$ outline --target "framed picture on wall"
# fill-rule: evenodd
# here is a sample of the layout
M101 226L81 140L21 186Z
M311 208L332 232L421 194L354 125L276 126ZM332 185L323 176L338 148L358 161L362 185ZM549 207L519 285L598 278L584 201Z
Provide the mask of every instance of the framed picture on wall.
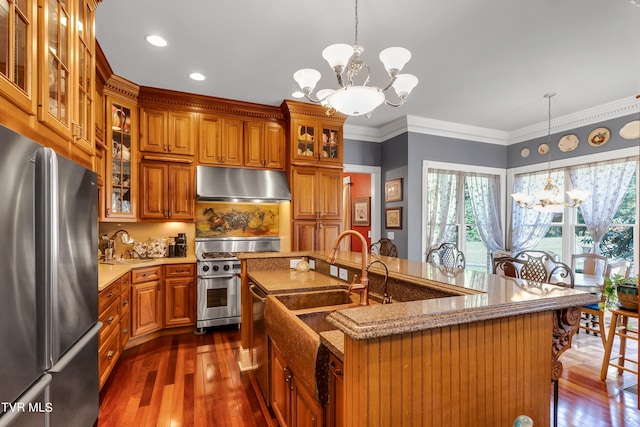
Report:
M392 208L385 208L385 229L402 229L402 207L396 207Z
M385 202L391 202L402 201L402 178L391 180L385 182Z
M364 197L362 198L356 198L352 200L352 225L359 226L370 226L370 197Z

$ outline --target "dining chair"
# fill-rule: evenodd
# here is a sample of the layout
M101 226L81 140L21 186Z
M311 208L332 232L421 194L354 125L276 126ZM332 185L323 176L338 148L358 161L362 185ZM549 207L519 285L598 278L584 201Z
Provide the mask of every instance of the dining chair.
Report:
M574 286L574 276L570 267L566 264L556 260L555 255L543 251L529 250L520 252L512 257L503 257L495 259L493 263L493 273L537 282L546 283L573 288Z
M604 277L606 272L608 261L607 257L601 255L589 253L583 254L572 254L572 268L574 272Z
M604 256L591 253L585 253L581 254L572 254L572 268L575 273L580 273L600 277L603 281L608 271L608 259ZM581 307L581 316L577 333L579 333L582 328L587 334L591 332L595 336L600 335L603 345L603 349L606 345L606 332L604 327L604 323L601 319L602 312L600 303L596 303ZM601 290L598 294L602 295Z
M465 267L465 260L464 253L458 249L454 243L448 243L444 242L438 247L430 250L426 257L426 262L451 268L464 269Z
M377 242L370 245L370 253L382 256L394 257L398 256L397 248L393 241L387 238L381 238Z

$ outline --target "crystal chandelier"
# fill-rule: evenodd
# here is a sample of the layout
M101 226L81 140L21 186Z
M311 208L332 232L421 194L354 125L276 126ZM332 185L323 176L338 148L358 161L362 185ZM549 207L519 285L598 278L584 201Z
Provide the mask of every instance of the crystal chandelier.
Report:
M323 89L318 91L314 97L312 93L321 76L320 72L314 69L301 69L294 73L294 79L298 84L302 92L295 92L294 96L305 97L312 102L319 103L327 108L327 115L332 114L336 111L352 116L365 115L369 117L372 111L383 103L395 107L401 106L418 82L418 78L410 74L399 74L403 67L411 58L410 50L400 47L393 47L387 48L380 52L379 57L391 80L383 87L367 86L370 78L370 67L361 57L364 47L358 44L358 0L355 0L355 42L353 46L343 43L330 45L322 51L322 56L334 71L339 85L339 89ZM385 92L392 87L393 87L399 100L394 103L386 99ZM343 73L346 69L346 82L343 78ZM356 85L356 78L363 82Z
M551 92L544 95L548 100L548 176L545 180L545 184L542 191L537 192L533 194L521 193L513 193L511 196L519 207L528 209L532 208L542 212L554 213L555 212L563 212L565 207L575 208L581 205L588 195L586 191L575 189L566 192L571 202L569 203L565 202L563 196L551 177L551 102L551 98L557 94Z

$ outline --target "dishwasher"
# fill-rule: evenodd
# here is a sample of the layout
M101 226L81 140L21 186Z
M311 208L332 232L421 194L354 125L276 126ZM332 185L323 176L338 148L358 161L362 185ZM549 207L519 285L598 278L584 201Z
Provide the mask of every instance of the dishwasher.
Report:
M264 313L266 295L263 290L249 280L249 290L252 295L253 333L253 348L255 369L254 370L255 377L267 405L270 406L269 379L269 365L268 344Z

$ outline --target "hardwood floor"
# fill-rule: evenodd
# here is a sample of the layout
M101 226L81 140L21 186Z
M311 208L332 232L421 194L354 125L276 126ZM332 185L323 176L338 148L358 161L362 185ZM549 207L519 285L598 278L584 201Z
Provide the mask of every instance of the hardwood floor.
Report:
M101 392L100 416L97 423L98 427L191 426L273 426L274 420L264 418L248 373L239 372L237 361L240 336L236 327L213 330L204 335L185 334L162 337L123 352L113 373ZM637 395L622 388L635 385L637 391L637 376L627 372L619 376L614 368L609 369L607 381L599 381L600 367L604 351L600 339L582 332L574 337L572 348L560 356L565 369L559 383L559 427L621 427L640 426ZM627 351L637 355L637 343L632 342Z

